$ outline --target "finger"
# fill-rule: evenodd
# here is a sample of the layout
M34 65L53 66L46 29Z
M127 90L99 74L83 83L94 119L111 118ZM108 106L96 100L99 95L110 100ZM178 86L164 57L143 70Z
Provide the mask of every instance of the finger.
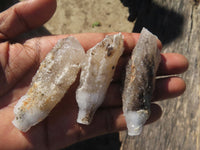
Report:
M62 35L50 36L46 36L41 38L39 37L28 40L24 42L24 46L27 46L32 47L30 48L40 51L41 49L40 60L42 61L46 55L55 45L59 39L61 39L65 38L69 36L73 36L74 37L78 40L85 50L86 51L96 45L96 44L104 39L106 35L110 34L114 34L112 33L81 33L79 34L74 34ZM141 34L135 33L122 33L124 37L124 42L125 54L130 54L135 46L139 38L139 35ZM162 47L162 45L160 41L158 39L157 44L158 42L158 48L161 49ZM39 50L38 49L39 47Z
M149 124L154 122L158 120L161 116L162 115L162 111L161 107L157 104L152 103L151 106L151 113L149 118L145 124Z
M126 66L128 62L129 58L130 57L121 57L119 60L117 65L115 71L113 78L113 82L117 82L121 81L125 78Z
M164 100L164 99L176 97L180 95L185 91L186 87L184 80L178 77L169 77L167 78L157 79L156 82L153 99L152 101ZM101 107L103 108L110 107L118 107L122 105L122 97L121 99L122 88L121 84L117 83L112 83L108 89L105 99Z
M121 109L122 108L117 108L113 109L108 109L98 110L95 115L94 118L94 119L90 126L80 125L80 126L84 132L84 134L80 134L80 140L81 140L103 134L108 133L124 130L126 130L126 123L125 118ZM162 113L162 111L159 105L155 104L152 104L151 107L151 113L150 117L146 123L147 124L151 123L159 119Z
M77 34L71 35L77 38L81 43L83 47L84 47L86 51L87 50L92 47L105 38L106 35L115 34L117 33L91 33L91 35L86 35L89 33L84 33L82 34ZM129 33L123 32L122 34L124 37L124 43L125 53L126 53L130 54L135 46L139 38L140 34L138 33ZM157 39L157 44L159 49L162 49L162 45L160 41L158 40ZM87 42L87 41L91 41L92 42ZM93 39L98 38L95 40Z
M2 95L7 92L10 88L12 88L19 79L22 79L25 73L33 71L28 69L33 68L35 69L38 65L44 59L46 55L55 45L58 40L58 39L63 38L68 36L70 35L63 35L61 36L48 36L40 38L35 38L25 41L24 45L17 44L1 43L1 45L5 45L3 50L0 51L0 52L4 58L5 55L5 59L0 59L0 63L4 66L3 70L6 74L1 74L3 81L2 79L3 86L0 86L1 91L0 95ZM77 38L86 50L90 48L105 37L106 34L100 33L84 33L82 34L78 34L72 35ZM135 43L137 38L137 34L133 33L126 33L124 34L125 38L125 42L131 47L126 47L130 49L135 45L132 43ZM132 41L130 37L130 35L132 37ZM126 39L126 35L128 36Z
M153 101L156 101L165 99L172 98L179 96L184 93L185 89L186 89L186 85L183 79L182 79L178 77L167 77L169 78L158 79L156 80L156 84L154 93L154 97Z
M37 50L38 49L38 45L41 47L39 47L42 51L41 56L40 56L42 61L43 60L47 53L54 47L58 40L72 36L76 38L78 40L85 50L86 51L96 45L96 44L104 39L106 35L110 34L108 33L82 33L78 34L72 34L64 35L50 36L46 36L41 38L39 37L28 40L24 42L24 46L28 46L32 48ZM123 33L124 37L125 51L133 51L131 50L135 47L137 40L138 42L139 34L137 33Z
M188 61L183 55L175 53L164 53L166 54L161 54L161 62L159 66L159 68L157 74L158 76L163 75L167 75L178 74L182 73L186 71L188 67L189 66ZM115 74L113 79L114 81L118 81L125 77L125 70L127 63L129 59L128 55L120 58L118 64L116 68Z
M175 53L165 53L167 54L162 54L161 56L162 60L161 58L161 63L160 63L158 71L158 75L163 75L178 74L182 73L187 70L187 69L189 65L188 60L183 55Z
M0 14L0 40L11 39L15 37L17 35L21 33L40 26L46 22L53 14L56 8L56 0L28 0L26 1L20 2Z
M122 87L120 83L111 83L107 91L107 93L105 97L105 99L101 107L103 108L110 107L120 107L122 104L122 95L121 97L122 91Z

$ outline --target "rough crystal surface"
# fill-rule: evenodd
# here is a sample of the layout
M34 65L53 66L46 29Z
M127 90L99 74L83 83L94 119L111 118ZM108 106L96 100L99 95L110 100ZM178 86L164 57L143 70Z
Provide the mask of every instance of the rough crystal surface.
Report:
M156 73L161 59L160 52L157 47L157 37L148 31L147 29L143 28L138 42L132 53L131 59L129 61L126 70L126 75L123 92L122 96L123 102L123 111L126 119L128 131L129 136L130 135L137 135L141 133L142 129L142 127L148 118L150 114L150 105L154 89L155 79Z
M115 69L119 58L122 54L124 49L123 46L123 37L120 32L119 34L111 35L105 37L105 39L89 50L88 51L85 58L83 63L82 64L82 69L80 79L80 84L76 92L76 99L79 107L79 111L78 115L77 122L83 124L90 124L94 114L97 109L102 103L104 99L107 90L114 74Z
M84 50L80 44L74 37L69 37L64 39L59 40L51 52L49 52L42 63L41 63L39 68L32 80L30 88L25 95L21 97L19 101L16 105L14 109L15 118L12 123L20 130L25 132L32 126L43 120L60 100L61 100L65 93L75 80L78 73L80 69L80 62L85 56Z

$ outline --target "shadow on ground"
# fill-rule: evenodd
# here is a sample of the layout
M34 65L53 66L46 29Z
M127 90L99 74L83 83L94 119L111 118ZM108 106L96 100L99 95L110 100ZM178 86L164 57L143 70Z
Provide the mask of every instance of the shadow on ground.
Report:
M11 6L17 3L18 2L20 1L16 0L8 0L10 1L6 0L1 0L0 3L0 12L1 12L5 10Z
M183 16L172 10L169 10L156 4L151 0L120 0L125 7L128 7L129 11L129 16L127 20L132 21L136 20L132 32L140 32L143 26L144 27L145 27L153 33L157 35L160 40L162 41L163 45L171 42L181 35L182 33L184 20Z
M65 149L62 150L120 150L121 144L119 140L119 134L117 133L114 133L110 134L104 135L87 140L73 145Z

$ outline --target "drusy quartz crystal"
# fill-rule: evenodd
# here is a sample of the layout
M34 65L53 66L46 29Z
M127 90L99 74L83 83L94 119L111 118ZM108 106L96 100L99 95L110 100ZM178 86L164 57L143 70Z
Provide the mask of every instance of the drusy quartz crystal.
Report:
M105 97L106 92L112 80L114 73L118 60L122 54L124 49L123 46L123 37L120 32L119 34L111 35L106 36L105 39L89 50L88 50L85 58L82 64L80 80L80 84L76 92L76 98L79 108L77 122L83 124L90 124L94 114L97 109L102 103Z
M161 59L160 52L157 47L157 37L150 33L147 29L143 28L143 29L140 36L136 46L133 50L131 58L128 63L126 70L126 75L125 79L123 92L122 96L123 102L123 110L126 120L128 130L128 134L132 136L134 135L138 135L140 134L142 130L142 126L144 125L150 114L150 105L154 89L156 73Z
M25 95L21 97L19 101L16 105L14 109L15 118L12 123L21 131L25 132L32 126L38 123L44 119L54 107L63 97L66 92L75 80L80 69L80 61L84 58L85 54L84 50L80 44L74 37L69 37L64 39L59 40L53 49L47 55L44 60L41 64L37 72L33 78L31 83L30 88Z

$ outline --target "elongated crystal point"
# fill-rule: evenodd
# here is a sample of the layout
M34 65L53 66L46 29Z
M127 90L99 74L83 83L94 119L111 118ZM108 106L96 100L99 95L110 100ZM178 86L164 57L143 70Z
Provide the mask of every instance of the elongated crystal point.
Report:
M126 68L126 75L125 79L123 92L122 96L123 102L123 111L126 119L128 131L128 134L132 136L141 134L142 128L146 121L149 117L150 113L150 105L154 89L156 73L161 59L160 52L157 47L157 37L148 31L147 29L143 28L143 29L140 36L136 46L135 47L132 53L131 59L130 59Z
M76 99L79 107L79 111L78 115L77 122L83 124L90 124L92 120L93 116L97 109L102 103L105 97L106 92L113 77L114 73L118 60L122 54L124 49L123 46L123 37L120 32L119 34L111 35L105 37L105 39L89 50L88 51L85 58L83 63L82 64L82 69L80 79L80 84L76 92Z
M28 131L31 127L43 120L63 97L66 92L75 80L80 69L80 63L83 58L84 60L85 54L84 50L80 44L74 37L69 37L64 39L59 40L53 49L47 55L41 64L38 70L32 80L30 88L25 95L20 98L14 109L15 118L12 123L20 130L24 132Z

